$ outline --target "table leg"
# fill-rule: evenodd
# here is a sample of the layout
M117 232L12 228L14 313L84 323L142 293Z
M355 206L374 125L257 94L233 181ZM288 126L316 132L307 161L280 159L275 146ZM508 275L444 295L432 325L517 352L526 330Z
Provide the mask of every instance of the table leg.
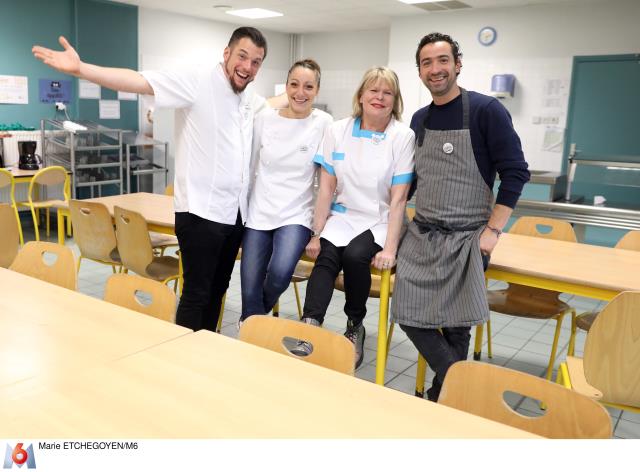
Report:
M387 340L388 318L389 306L390 284L390 269L382 270L381 278L380 301L378 337L376 368L376 383L380 385L384 385L384 380L387 356Z

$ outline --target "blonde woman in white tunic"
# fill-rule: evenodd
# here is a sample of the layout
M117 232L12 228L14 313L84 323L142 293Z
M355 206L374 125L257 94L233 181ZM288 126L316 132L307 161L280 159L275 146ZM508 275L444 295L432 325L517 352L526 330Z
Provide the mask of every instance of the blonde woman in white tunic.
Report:
M268 313L289 284L297 262L310 238L313 212L313 182L318 165L313 162L322 142L324 131L333 121L330 115L312 107L320 87L320 68L314 60L306 59L295 63L289 71L286 86L288 107L277 111L268 107L258 114L254 123L252 166L254 171L247 222L242 244L241 279L242 307L241 322L251 315Z
M399 122L403 107L398 78L394 72L384 67L375 67L366 72L353 99L353 116L334 123L326 134L323 145L321 178L313 225L314 234L307 247L308 256L318 258L307 286L303 322L321 326L332 295L336 276L343 270L346 300L344 310L348 318L345 336L354 343L356 354L356 368L362 363L365 332L363 324L371 283L370 264L379 269L392 267L395 263L407 196L414 173L414 133L409 127ZM300 342L297 349L302 354L308 353L309 345Z

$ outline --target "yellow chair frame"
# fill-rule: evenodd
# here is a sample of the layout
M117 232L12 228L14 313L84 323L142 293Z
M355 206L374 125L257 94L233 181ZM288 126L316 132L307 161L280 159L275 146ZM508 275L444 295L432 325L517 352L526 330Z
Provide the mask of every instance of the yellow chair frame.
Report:
M43 168L36 173L31 180L29 186L27 202L17 202L17 205L22 206L29 207L33 218L36 241L40 240L38 221L38 212L41 208L46 210L46 235L50 236L50 208L58 208L58 224L64 225L64 217L69 215L59 208L66 208L70 199L70 180L66 169L60 166L51 166ZM63 193L64 200L34 200L37 189L37 185L49 186L54 185L61 185ZM59 233L63 233L63 229L58 228Z

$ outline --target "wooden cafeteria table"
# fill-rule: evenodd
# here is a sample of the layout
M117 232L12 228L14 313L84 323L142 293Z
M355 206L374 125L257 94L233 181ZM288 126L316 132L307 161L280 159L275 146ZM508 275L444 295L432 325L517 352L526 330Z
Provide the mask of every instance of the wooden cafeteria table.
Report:
M155 319L124 308L5 269L0 268L0 388L38 376L45 378L55 378L66 375L84 367L99 365L191 332L189 329Z
M175 235L175 220L173 202L173 196L141 192L134 193L95 198L86 200L93 202L104 204L113 218L115 206L140 213L147 222L150 231L154 231L160 233Z
M504 233L501 238L492 255L489 268L486 273L487 279L492 279L608 301L623 291L640 291L640 252L613 248ZM473 358L479 359L483 335L483 325L477 325Z
M490 266L486 274L487 278L547 289L602 300L610 300L623 291L640 290L640 252L576 243L566 242L513 234L503 234L491 257Z
M300 438L532 438L536 436L517 429L408 395L207 331L198 331L45 385L37 384L17 390L0 392L0 436L27 438Z

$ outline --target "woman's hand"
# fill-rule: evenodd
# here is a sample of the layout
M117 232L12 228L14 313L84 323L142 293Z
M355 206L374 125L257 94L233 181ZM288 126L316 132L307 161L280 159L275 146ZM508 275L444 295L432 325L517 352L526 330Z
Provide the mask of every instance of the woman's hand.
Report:
M318 256L319 255L321 246L320 245L320 238L316 236L311 238L305 249L307 256L312 259L315 260Z
M383 249L374 256L372 262L375 268L379 270L390 269L394 266L396 262L395 251Z
M64 49L64 51L56 51L40 46L35 46L32 48L32 52L36 58L40 60L49 66L61 72L76 76L79 74L81 62L79 56L76 51L63 36L59 36L59 42Z

